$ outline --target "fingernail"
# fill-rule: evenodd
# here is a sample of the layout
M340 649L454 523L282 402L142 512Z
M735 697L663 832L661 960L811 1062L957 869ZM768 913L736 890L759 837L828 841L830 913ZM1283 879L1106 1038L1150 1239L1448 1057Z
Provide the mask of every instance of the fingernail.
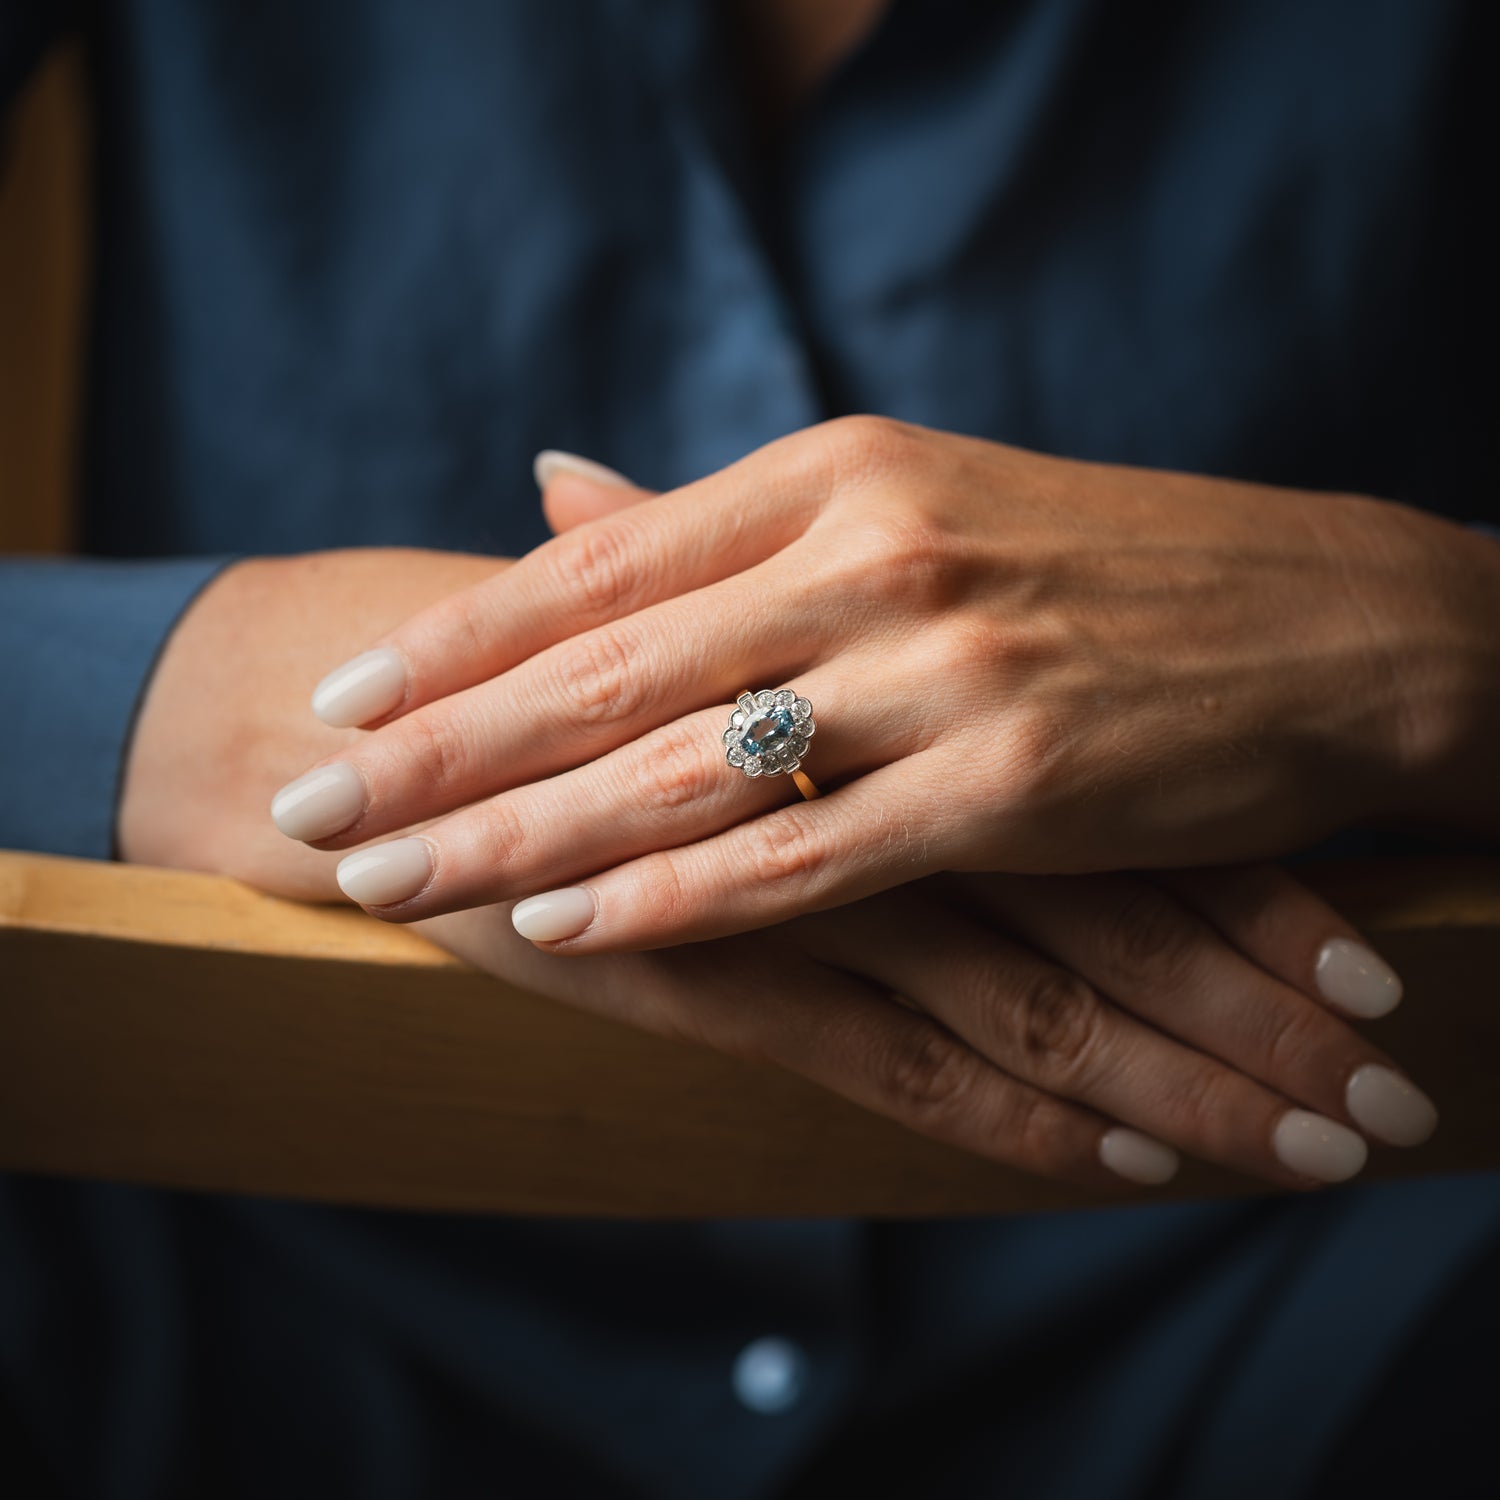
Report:
M1405 1077L1386 1067L1372 1063L1359 1067L1350 1078L1346 1092L1347 1107L1360 1126L1388 1143L1400 1146L1415 1146L1427 1140L1436 1127L1438 1114L1430 1099Z
M559 474L568 474L600 484L634 488L633 482L616 471L592 460L560 450L542 450L534 457L533 470L534 478L539 490L544 490L552 478Z
M1179 1169L1179 1155L1173 1148L1146 1135L1128 1128L1116 1126L1105 1132L1099 1141L1098 1154L1104 1165L1121 1176L1140 1184L1155 1185L1169 1181Z
M271 816L279 830L290 838L303 841L325 838L347 827L360 815L365 803L365 789L361 778L350 764L338 762L308 772L285 785L274 796L271 805Z
M518 902L512 910L512 924L520 935L532 941L555 941L574 936L583 931L594 919L596 909L593 894L585 888L567 888L537 895Z
M1273 1131L1273 1147L1278 1158L1292 1170L1324 1182L1341 1182L1361 1171L1367 1159L1368 1149L1362 1137L1342 1124L1309 1111L1294 1109L1284 1113Z
M355 657L330 673L315 688L311 701L312 711L324 722L335 727L355 727L387 713L401 702L406 693L407 675L405 664L392 648L377 648Z
M426 840L416 837L408 837L355 852L341 861L336 872L337 882L346 896L363 905L383 906L407 900L418 893L430 880L433 868L432 852Z
M1364 944L1344 937L1335 937L1324 944L1318 955L1315 972L1316 982L1324 997L1349 1012L1364 1017L1381 1016L1394 1009L1402 998L1403 990L1400 979L1384 961Z

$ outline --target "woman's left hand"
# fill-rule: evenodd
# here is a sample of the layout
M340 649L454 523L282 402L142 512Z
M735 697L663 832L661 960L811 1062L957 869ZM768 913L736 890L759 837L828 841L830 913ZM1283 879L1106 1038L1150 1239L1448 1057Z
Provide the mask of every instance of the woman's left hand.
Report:
M1276 856L1346 826L1407 811L1394 800L1417 761L1440 761L1455 642L1448 617L1429 603L1460 527L1381 501L1068 461L882 419L841 418L772 443L709 478L577 524L499 574L422 611L321 684L314 705L328 722L381 727L279 793L276 818L284 833L336 849L437 818L417 835L358 851L339 868L342 889L377 915L398 921L544 893L516 908L518 930L560 952L642 949L730 934L840 904L938 870L1056 873L1231 863ZM786 775L751 779L727 764L723 735L738 692L788 686L813 703L817 727L805 764L826 795L804 802Z

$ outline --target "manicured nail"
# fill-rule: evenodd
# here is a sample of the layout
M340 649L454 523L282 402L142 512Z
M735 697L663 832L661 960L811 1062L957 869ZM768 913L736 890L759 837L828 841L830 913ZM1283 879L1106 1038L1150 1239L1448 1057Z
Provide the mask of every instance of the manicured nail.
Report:
M1173 1148L1146 1135L1118 1125L1105 1132L1099 1141L1098 1154L1104 1165L1121 1176L1141 1184L1158 1185L1171 1179L1179 1169L1179 1155Z
M1367 1160L1368 1148L1362 1137L1338 1122L1305 1110L1293 1109L1284 1113L1273 1130L1273 1147L1278 1158L1292 1170L1324 1182L1341 1182L1353 1176L1361 1170Z
M537 895L518 902L512 910L512 924L520 935L532 941L556 941L574 936L583 931L594 919L596 909L593 894L585 888L567 888Z
M292 839L307 841L325 838L349 826L359 816L365 805L365 789L362 779L350 764L338 762L308 772L285 785L273 797L270 814L281 832Z
M533 467L534 478L539 490L544 490L552 478L560 474L569 474L599 484L633 488L633 482L616 471L587 458L560 450L542 450L535 455Z
M355 657L330 673L315 687L311 702L313 712L324 722L335 727L355 727L387 713L401 702L406 693L407 675L405 664L392 648L377 648Z
M418 893L431 878L433 866L432 852L426 840L416 837L408 837L355 852L341 861L336 872L337 882L346 896L363 905L384 906L407 900Z
M1438 1114L1430 1099L1405 1077L1386 1067L1372 1063L1359 1067L1350 1078L1346 1092L1347 1108L1362 1128L1390 1144L1410 1147L1426 1141L1436 1127Z
M1318 955L1315 972L1316 982L1324 997L1345 1010L1361 1017L1377 1017L1392 1011L1402 998L1403 990L1400 979L1384 961L1364 944L1344 937L1335 937L1324 944Z

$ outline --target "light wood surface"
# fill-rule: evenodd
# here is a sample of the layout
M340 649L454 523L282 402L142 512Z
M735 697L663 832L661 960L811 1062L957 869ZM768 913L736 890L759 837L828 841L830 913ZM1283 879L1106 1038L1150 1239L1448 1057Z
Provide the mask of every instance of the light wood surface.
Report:
M519 1213L684 1216L859 1214L889 1216L1006 1212L1267 1191L1267 1186L1189 1161L1170 1187L1094 1197L932 1142L787 1073L657 1038L498 983L408 932L351 910L286 903L217 877L0 851L0 1167L371 1204ZM1431 1141L1415 1151L1375 1148L1366 1178L1500 1168L1500 1008L1500 860L1415 860L1319 868L1316 879L1404 974L1407 999L1369 1030L1439 1102L1443 1121Z

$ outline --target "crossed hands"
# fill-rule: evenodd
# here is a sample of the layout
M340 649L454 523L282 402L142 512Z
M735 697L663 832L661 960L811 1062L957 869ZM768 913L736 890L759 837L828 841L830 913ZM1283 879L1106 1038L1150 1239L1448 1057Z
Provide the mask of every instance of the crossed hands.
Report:
M1028 1170L1089 1185L1166 1181L1183 1150L1292 1189L1349 1178L1365 1163L1367 1138L1405 1146L1427 1139L1437 1117L1426 1098L1343 1018L1382 1015L1401 998L1398 980L1325 903L1268 861L1338 829L1399 811L1414 721L1403 691L1423 644L1393 600L1401 509L1378 502L1072 462L875 418L846 418L789 436L698 482L659 496L555 454L538 464L555 539L495 575L420 612L319 683L312 705L324 722L371 732L281 789L272 806L281 832L325 850L363 846L339 865L339 886L378 917L406 922L514 901L509 942L577 967L581 1002L650 1029L785 1066L924 1133ZM786 777L747 778L726 763L724 730L739 691L787 686L813 703L818 727L805 761L825 795L804 802ZM624 988L607 976L631 970L652 980Z

